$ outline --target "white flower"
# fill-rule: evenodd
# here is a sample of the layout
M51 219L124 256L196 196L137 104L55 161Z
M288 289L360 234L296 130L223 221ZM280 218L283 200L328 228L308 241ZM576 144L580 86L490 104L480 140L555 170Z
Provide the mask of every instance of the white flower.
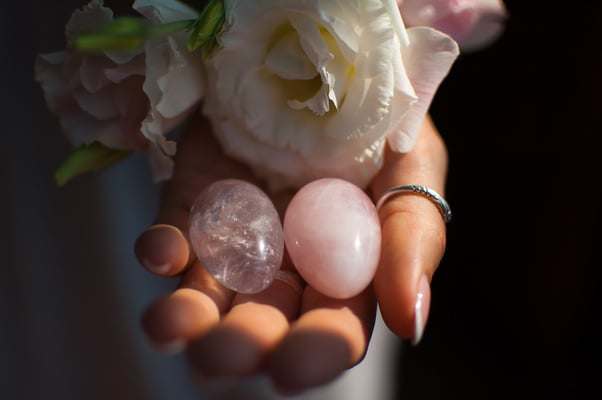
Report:
M145 80L143 89L150 102L150 110L142 123L141 130L145 137L155 143L160 151L154 153L153 171L156 179L162 180L171 178L173 163L172 157L176 151L176 142L165 139L165 134L170 132L197 110L204 93L204 80L202 58L196 53L190 53L187 48L189 33L182 31L171 35L149 40L145 47ZM136 0L132 7L152 22L165 23L198 18L198 13L187 6L174 0Z
M39 55L35 67L35 78L40 83L49 107L59 118L61 126L71 143L76 146L97 142L115 150L146 150L150 158L154 179L159 180L170 178L173 162L170 157L175 153L175 143L164 137L197 108L203 92L202 63L198 56L189 53L186 48L187 36L185 32L148 41L144 50L129 54L108 52L96 55L85 55L71 50ZM66 26L66 36L69 44L79 35L113 20L113 12L103 5L102 0L93 0L83 8L74 12ZM164 23L197 18L198 13L174 0L155 0L151 1L135 1L134 8L153 22ZM149 141L155 145L149 146Z
M500 36L504 30L507 13L503 0L397 0L406 22L409 26L429 26L442 31L453 37L460 45L463 51L474 51L488 46Z
M203 113L212 121L215 133L227 153L247 163L275 189L286 186L297 187L321 177L340 177L365 188L381 166L383 150L386 140L395 151L405 152L411 149L433 95L458 54L457 44L450 37L430 28L405 29L395 0L225 0L226 19L223 31L219 38L221 46L207 64L208 84Z
M76 146L94 141L98 141L109 147L119 149L137 149L143 147L145 142L137 127L144 118L149 103L139 89L144 79L144 57L140 54L119 55L109 54L98 56L84 56L68 51L38 55L35 66L35 79L40 82L50 110L59 115L61 125L69 139ZM111 21L113 17L112 10L102 6L102 1L94 0L80 10L74 12L65 29L67 40L71 43L77 35Z

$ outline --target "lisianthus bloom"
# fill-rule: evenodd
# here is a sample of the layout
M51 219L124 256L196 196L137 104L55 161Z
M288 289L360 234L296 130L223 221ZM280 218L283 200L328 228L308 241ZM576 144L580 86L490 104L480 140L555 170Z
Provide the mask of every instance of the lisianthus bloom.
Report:
M272 188L297 187L321 177L339 177L364 188L381 167L384 147L387 143L394 151L406 152L411 149L432 97L458 55L458 45L450 36L430 27L405 27L396 0L211 0L200 13L175 0L136 0L133 6L153 28L136 22L131 25L105 24L113 19L113 13L99 0L92 0L86 7L75 12L67 26L67 38L70 42L99 25L101 34L93 40L139 41L141 46L134 51L118 53L100 45L94 54L73 51L73 46L63 52L41 55L36 62L36 78L41 83L49 106L59 117L64 130L75 146L97 142L111 149L148 151L155 176L158 180L170 178L177 144L165 136L196 110L203 98L202 110L212 123L214 132L227 154L248 164Z
M74 12L66 26L67 50L38 56L35 67L35 78L41 84L48 106L58 117L61 125L70 142L75 146L99 143L111 149L122 150L142 150L148 152L154 177L158 180L170 178L173 165L172 157L176 150L175 142L166 139L166 135L197 109L203 93L202 63L199 58L187 51L187 34L183 31L149 40L138 51L122 52L103 52L99 54L86 54L73 50L73 42L78 36L113 20L113 12L103 5L102 0L93 0L83 8ZM132 6L150 22L158 24L197 18L198 12L176 1L164 0L138 0Z
M430 26L448 34L456 40L464 51L473 51L488 46L500 36L504 29L504 23L507 13L503 0L396 0L408 26Z
M437 88L458 55L458 46L452 38L432 28L418 27L406 29L395 0L256 0L224 0L225 22L217 40L220 45L206 63L208 84L203 112L211 120L216 136L228 154L245 162L274 189L289 186L297 187L321 177L338 177L365 188L381 166L384 146L387 142L394 151L407 152L412 148L421 123Z

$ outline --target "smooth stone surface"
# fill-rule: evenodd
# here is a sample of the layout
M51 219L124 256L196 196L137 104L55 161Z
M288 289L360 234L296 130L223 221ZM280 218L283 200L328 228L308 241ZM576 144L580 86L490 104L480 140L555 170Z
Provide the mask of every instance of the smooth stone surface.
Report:
M278 213L268 196L256 186L241 180L228 179L215 182L200 193L192 207L189 228L189 234L192 247L204 267L219 281L226 287L241 293L256 293L270 285L281 266L284 252L283 230Z
M357 295L369 285L376 271L380 257L381 247L381 228L379 218L373 202L360 188L346 181L338 179L326 178L309 183L298 192L292 200L287 209L284 220L284 235L286 247L291 259L299 272L308 284L325 295L335 298L348 298Z

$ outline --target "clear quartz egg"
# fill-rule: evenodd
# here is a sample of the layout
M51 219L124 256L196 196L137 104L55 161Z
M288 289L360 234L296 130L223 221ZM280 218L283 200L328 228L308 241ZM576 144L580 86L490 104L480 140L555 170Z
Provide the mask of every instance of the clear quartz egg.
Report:
M241 293L256 293L268 287L272 282L282 263L284 250L283 230L278 213L268 196L254 184L240 180L228 179L214 182L199 194L192 208L189 223L189 236L192 247L203 266L224 286Z

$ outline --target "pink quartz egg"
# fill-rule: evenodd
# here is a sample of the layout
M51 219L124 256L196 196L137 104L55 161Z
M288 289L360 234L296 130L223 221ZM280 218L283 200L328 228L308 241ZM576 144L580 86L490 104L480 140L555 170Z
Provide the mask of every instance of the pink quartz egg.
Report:
M372 280L379 262L381 247L381 230L379 218L373 202L360 188L344 180L331 178L324 178L312 182L301 188L293 198L287 209L284 220L284 241L290 257L298 271L308 284L320 292L330 297L343 299L355 296L365 289Z

